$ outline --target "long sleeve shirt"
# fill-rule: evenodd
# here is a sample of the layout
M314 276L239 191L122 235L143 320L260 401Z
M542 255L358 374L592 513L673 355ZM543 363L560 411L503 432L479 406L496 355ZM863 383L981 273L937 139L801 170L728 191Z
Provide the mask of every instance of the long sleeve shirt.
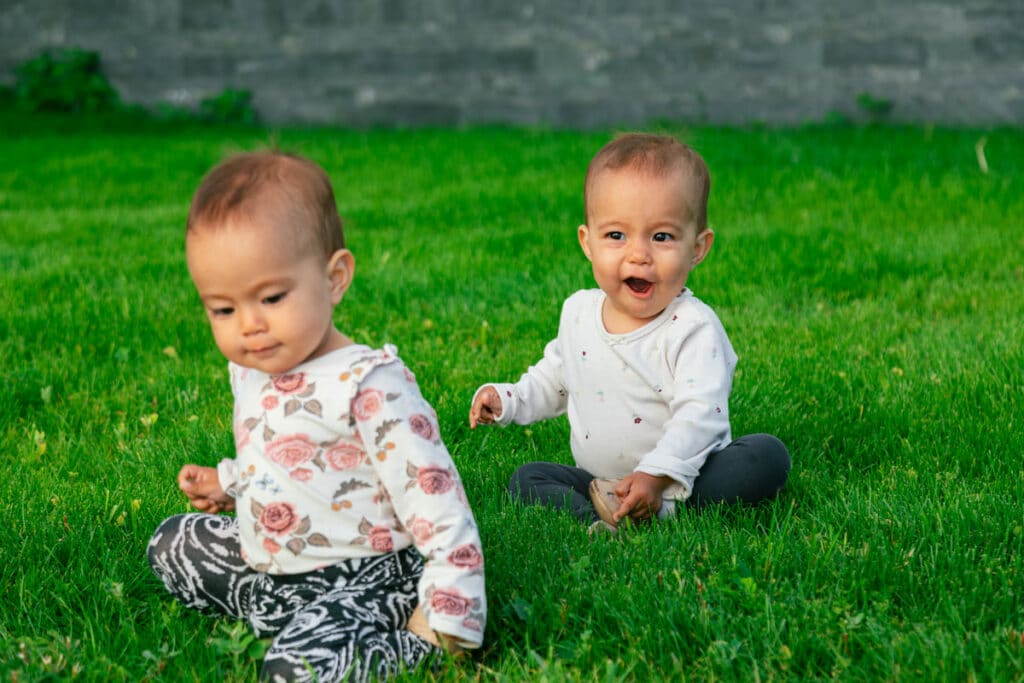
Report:
M436 417L393 345L380 350L353 344L301 365L287 374L274 376L233 364L229 367L235 403L234 428L237 456L217 465L221 487L235 498L244 559L255 570L279 575L306 572L350 558L384 554L414 545L425 558L425 568L417 591L431 628L455 637L466 647L481 645L486 615L483 556L478 529L455 466L441 438Z
M600 317L605 294L596 289L576 292L563 305L557 337L546 345L543 357L514 384L491 384L501 397L502 411L496 422L501 425L529 423L567 413L571 431L571 450L577 465L598 477L618 479L637 471L675 480L664 492L665 499L680 500L691 495L693 483L708 455L726 446L731 440L728 400L737 358L723 327L713 310L684 289L656 319L627 334L608 334Z

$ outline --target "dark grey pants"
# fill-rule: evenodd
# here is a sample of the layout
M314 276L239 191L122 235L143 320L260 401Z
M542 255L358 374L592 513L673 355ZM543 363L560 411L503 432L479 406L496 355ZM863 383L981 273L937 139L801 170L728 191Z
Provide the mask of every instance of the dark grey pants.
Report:
M791 465L789 452L780 440L768 434L754 434L737 438L726 447L708 457L695 481L693 491L685 507L699 508L711 503L723 502L753 504L774 497L785 485ZM574 516L590 524L599 518L589 499L589 485L594 476L582 468L547 462L533 462L520 466L513 475L508 488L512 495L528 504L536 504L570 510Z
M352 559L308 573L293 575L272 575L254 571L241 558L236 518L219 515L194 513L174 516L164 521L153 535L148 546L149 564L174 597L188 607L247 620L257 636L273 638L260 672L260 681L362 681L392 674L402 667L412 669L438 651L404 628L417 603L417 585L423 570L423 560L414 547L377 557Z

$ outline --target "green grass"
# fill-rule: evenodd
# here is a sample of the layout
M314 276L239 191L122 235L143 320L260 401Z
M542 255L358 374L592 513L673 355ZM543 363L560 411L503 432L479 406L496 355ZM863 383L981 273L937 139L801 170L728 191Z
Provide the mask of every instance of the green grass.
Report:
M795 465L786 491L769 506L688 514L620 539L592 539L569 517L512 504L503 489L514 467L533 459L569 460L565 421L471 432L465 423L470 397L481 381L517 379L555 332L561 301L592 278L575 241L583 168L609 134L526 130L368 131L140 126L119 133L105 126L14 120L0 126L0 560L0 675L6 680L253 680L258 667L244 629L182 609L167 596L144 562L147 538L162 518L187 508L173 477L188 460L211 464L231 453L230 401L225 372L184 269L182 235L188 200L201 175L226 152L278 143L320 161L332 176L358 268L356 280L336 318L344 331L367 344L396 343L439 415L445 439L464 477L485 540L490 608L486 647L476 659L446 666L441 679L495 681L766 680L1024 680L1024 399L1021 302L1024 298L1024 131L912 128L672 129L702 152L711 167L715 248L689 283L719 313L741 358L732 399L734 434L773 431L791 447ZM989 173L979 170L974 145L984 135Z

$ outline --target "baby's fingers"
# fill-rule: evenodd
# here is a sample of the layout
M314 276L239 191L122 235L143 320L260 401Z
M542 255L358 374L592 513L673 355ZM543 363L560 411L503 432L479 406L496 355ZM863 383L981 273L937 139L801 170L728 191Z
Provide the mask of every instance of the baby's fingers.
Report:
M489 405L481 401L474 405L470 413L470 425L472 429L478 424L493 424L495 413Z
M197 467L193 465L185 465L180 470L177 478L179 486L183 491L189 490L194 484L197 478Z
M628 516L633 520L638 522L651 518L654 511L653 507L642 491L633 488L629 494L622 499L622 503L613 516L617 521L624 517Z
M630 496L620 497L620 504L613 515L613 519L617 522L624 517L629 516L635 504L636 500L635 496L629 495Z

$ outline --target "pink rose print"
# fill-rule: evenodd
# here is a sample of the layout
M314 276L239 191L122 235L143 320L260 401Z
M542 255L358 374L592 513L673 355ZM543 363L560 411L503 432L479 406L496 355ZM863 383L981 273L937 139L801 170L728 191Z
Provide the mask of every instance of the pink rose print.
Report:
M408 418L409 425L413 433L428 441L433 441L436 437L436 431L430 418L422 414L414 414Z
M292 504L284 502L271 502L261 512L259 522L266 531L280 537L288 534L299 526L300 521Z
M291 471L289 475L292 479L305 482L309 481L313 478L314 472L307 468L298 468Z
M358 446L348 443L340 443L328 448L324 453L324 458L330 467L336 470L341 470L356 468L365 457L365 451Z
M276 438L266 447L266 455L273 461L289 469L293 468L312 459L316 455L317 447L305 434L296 434L292 435L283 435Z
M390 529L382 526L376 526L370 529L368 536L371 547L380 552L391 552L393 549L393 543Z
M483 565L483 557L478 547L474 544L470 543L455 548L448 556L448 561L457 567L469 569L480 569Z
M305 373L296 373L281 375L273 378L272 382L276 390L284 394L292 394L302 392L307 386L307 382Z
M384 398L383 392L376 389L364 389L357 394L353 400L352 407L352 411L359 420L367 420L380 411L383 404Z
M453 488L454 482L451 471L446 468L442 468L435 465L429 465L418 469L417 474L417 482L424 493L433 495L445 493Z
M444 614L456 616L466 616L472 605L472 601L456 589L435 589L430 597L430 601L432 609Z
M477 632L481 632L483 629L482 625L479 620L469 617L462 621L462 626L470 630Z
M416 517L410 526L409 530L416 544L421 545L429 541L434 536L434 524L425 518Z
M262 407L266 410L272 410L277 407L279 401L277 396L273 395L267 395L262 400Z
M273 540L265 537L262 544L265 550L272 554L276 554L281 550L281 546Z

